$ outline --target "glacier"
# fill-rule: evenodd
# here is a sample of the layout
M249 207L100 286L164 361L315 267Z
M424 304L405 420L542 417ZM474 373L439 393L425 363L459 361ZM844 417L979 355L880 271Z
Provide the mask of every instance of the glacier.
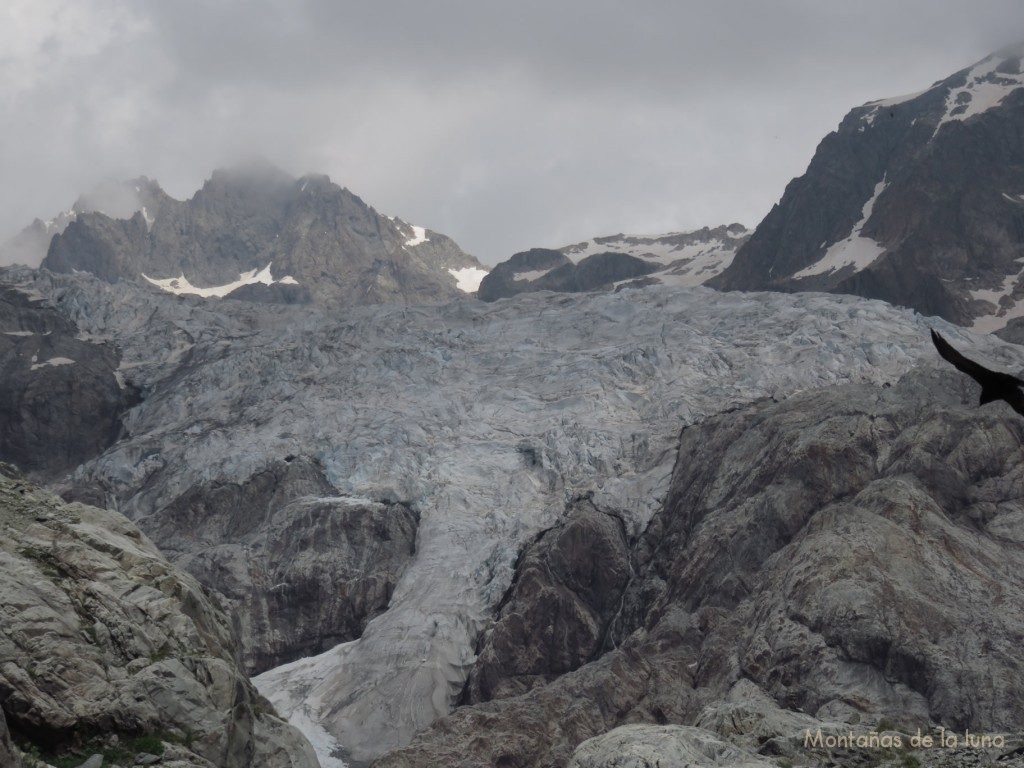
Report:
M407 504L421 515L415 554L384 613L371 621L359 639L257 676L257 687L318 746L324 766L370 760L450 711L472 667L476 642L510 583L516 558L526 542L558 521L570 500L584 495L622 516L633 536L641 531L665 496L680 430L714 415L763 398L783 399L799 391L847 383L890 384L916 365L942 365L927 335L930 327L1012 371L1024 361L1012 345L873 300L825 294L721 293L705 288L660 286L593 294L530 293L488 304L470 298L442 306L296 307L226 302L215 304L132 285L111 286L83 276L25 271L16 274L22 289L46 295L90 337L114 341L123 349L122 375L145 394L126 419L127 437L76 471L67 484L102 487L109 503L140 524L195 484L215 480L239 483L277 457L302 454L317 458L339 495Z

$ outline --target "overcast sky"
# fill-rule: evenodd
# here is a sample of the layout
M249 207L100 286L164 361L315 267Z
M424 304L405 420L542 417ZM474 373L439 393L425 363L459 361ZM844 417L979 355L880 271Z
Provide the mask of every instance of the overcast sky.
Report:
M5 239L35 218L50 218L103 179L150 176L178 199L190 197L215 168L256 153L294 174L324 172L381 212L445 233L487 264L529 247L566 245L599 234L683 231L737 221L753 228L780 197L787 182L804 171L818 143L854 105L920 90L1024 35L1024 1L1012 0L441 0L3 0L0 17L0 239Z

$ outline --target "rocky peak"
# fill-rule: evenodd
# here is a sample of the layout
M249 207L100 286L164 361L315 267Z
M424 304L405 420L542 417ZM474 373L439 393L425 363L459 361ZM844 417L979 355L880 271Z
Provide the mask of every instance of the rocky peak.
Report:
M217 171L190 200L176 201L166 196L155 182L144 179L108 187L81 202L73 223L52 235L42 266L58 272L88 271L109 282L128 280L146 282L169 292L222 297L244 287L234 298L280 302L313 301L353 304L392 302L405 304L441 302L457 298L468 292L462 278L466 270L484 272L481 264L445 236L381 215L357 196L318 174L295 179L265 162L252 162L234 168ZM117 204L97 210L99 200ZM275 288L271 291L249 287L256 284ZM43 230L33 242L49 235Z
M707 284L724 289L824 290L882 299L989 332L1024 312L1019 282L1024 245L1024 148L1020 138L1024 117L1024 87L1019 46L994 54L916 94L871 102L851 110L836 131L823 138L805 174L794 180L727 269Z

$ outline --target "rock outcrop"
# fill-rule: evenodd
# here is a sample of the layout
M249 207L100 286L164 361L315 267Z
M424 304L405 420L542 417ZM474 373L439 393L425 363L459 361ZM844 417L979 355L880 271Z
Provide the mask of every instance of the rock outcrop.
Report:
M83 339L74 324L62 316L38 296L28 295L10 286L0 283L0 411L0 461L9 462L41 478L53 479L99 454L120 437L124 413L139 400L136 391L118 380L119 353L110 345Z
M296 179L269 165L257 163L215 173L191 199L179 202L166 195L155 182L143 179L128 183L139 199L133 213L120 216L88 206L51 239L43 267L60 272L87 271L106 281L128 280L155 283L169 292L220 295L232 291L235 299L292 303L313 300L335 306L387 302L410 304L443 302L463 296L456 272L485 269L444 235L380 215L357 196L331 182L326 176L311 175Z
M243 660L250 675L328 649L342 642L357 639L372 618L384 611L407 563L414 555L418 515L402 504L388 504L339 496L323 475L322 468L305 456L279 460L241 483L215 481L197 486L138 522L171 560L226 597L236 618Z
M568 764L568 768L665 768L669 766L692 766L699 768L772 768L776 763L763 758L757 758L701 729L683 726L627 725L588 740L577 748Z
M516 695L463 707L373 764L379 768L433 763L563 766L581 743L628 724L695 726L752 754L802 756L792 745L805 728L862 729L888 720L908 733L938 725L960 732L1013 733L1024 716L1024 697L1014 684L1024 663L1018 640L1024 633L1024 512L1018 490L1024 474L1024 422L1003 403L977 408L975 384L956 372L918 369L891 387L849 386L806 392L779 403L761 402L684 429L667 502L630 551L633 574L607 635L606 653L573 671ZM544 537L522 557L539 565L517 570L518 616L539 613L564 581L555 567L546 575L543 558L558 562L557 549L543 548ZM486 647L471 678L494 668ZM551 657L533 663L558 666L562 649L547 646ZM492 638L507 619L499 615ZM576 756L591 761L589 748Z
M312 749L296 730L276 718L245 677L235 658L236 651L229 619L199 583L170 564L138 529L118 514L80 504L66 504L4 468L0 472L0 573L0 709L22 751L30 748L48 757L109 753L132 762L136 752L169 751L185 766L312 768L318 764Z
M468 702L473 703L517 695L582 666L599 654L609 625L620 606L621 597L630 576L629 548L623 519L598 510L589 499L579 499L571 506L564 521L554 528L542 532L517 563L513 588L498 610L495 626L486 633L476 663L467 685Z
M824 290L882 299L988 332L1023 314L1020 256L1024 253L1024 146L1020 140L1024 116L1024 61L1020 46L997 53L939 82L919 94L873 102L853 109L836 129L822 140L805 174L789 183L780 201L740 249L730 267L707 284L727 290Z

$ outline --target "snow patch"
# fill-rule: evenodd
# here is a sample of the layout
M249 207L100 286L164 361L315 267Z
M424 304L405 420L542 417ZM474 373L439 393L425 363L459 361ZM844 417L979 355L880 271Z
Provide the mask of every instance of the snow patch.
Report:
M155 221L155 217L151 216L148 212L146 207L144 205L141 209L141 212L146 223L147 231L151 230L152 226Z
M964 85L950 90L946 98L946 111L936 127L933 137L947 123L957 120L965 120L998 106L1007 95L1024 86L1024 73L997 72L996 68L1005 61L1004 57L993 55L976 64L968 73Z
M405 242L405 246L414 246L430 241L426 236L426 232L425 228L413 225L409 225L413 231L413 237Z
M467 267L460 269L455 269L449 268L447 271L455 278L457 288L467 293L472 293L477 291L482 280L488 273L487 270L474 267Z
M278 713L303 734L313 747L322 768L347 768L346 762L335 756L342 746L320 723L322 702L318 697L309 697L312 687L327 679L338 657L352 643L345 643L317 656L304 658L275 668L251 679L257 690L273 704Z
M883 180L876 184L873 195L863 206L861 220L856 224L848 237L832 245L820 260L794 274L794 278L801 278L830 272L852 266L858 271L864 269L885 252L885 247L874 240L861 235L861 230L870 217L876 200L888 184L883 176Z
M295 285L299 283L291 276L286 276L278 280L273 279L271 271L272 262L260 271L254 269L240 274L238 280L224 285L202 288L192 285L182 272L180 277L175 278L157 279L152 278L143 273L142 277L150 283L165 291L179 295L197 295L205 298L214 297L220 298L245 285L261 283L269 286L275 283Z
M56 367L66 365L75 364L74 360L64 357L54 357L49 359L43 363L37 363L35 362L38 358L34 355L32 359L34 364L31 366L31 370L36 370L48 366Z

